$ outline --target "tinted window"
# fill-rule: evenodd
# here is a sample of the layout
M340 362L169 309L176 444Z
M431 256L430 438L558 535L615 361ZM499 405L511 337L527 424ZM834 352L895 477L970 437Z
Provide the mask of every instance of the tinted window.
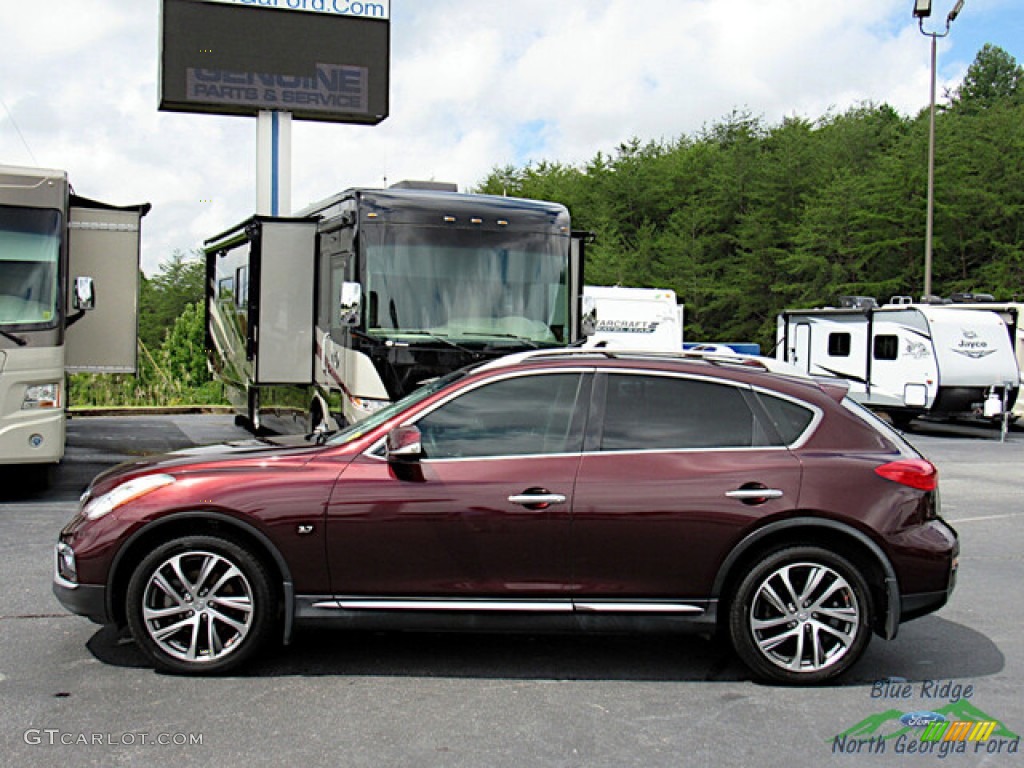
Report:
M828 355L835 357L849 357L851 349L851 335L848 333L830 333L828 339Z
M759 397L776 428L784 444L789 445L797 441L813 420L814 414L812 410L786 399L760 393Z
M607 378L606 410L600 449L605 451L748 447L754 444L754 418L740 390L734 386L670 377L611 374Z
M876 360L896 360L898 357L898 337L895 335L879 335L875 337L873 347L873 355Z
M416 422L422 433L422 446L426 458L456 458L557 453L580 450L579 441L570 437L574 408L582 377L577 372L516 377L484 385L454 399Z

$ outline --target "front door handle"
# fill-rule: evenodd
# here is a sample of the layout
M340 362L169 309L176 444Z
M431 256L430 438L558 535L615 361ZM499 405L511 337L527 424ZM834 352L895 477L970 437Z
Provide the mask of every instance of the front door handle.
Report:
M531 488L520 494L509 496L507 500L511 503L523 506L528 509L535 510L540 510L548 508L551 504L562 504L566 502L566 496L561 494L551 493L545 489L539 488Z
M752 487L746 486L736 490L726 492L725 496L729 498L735 499L747 504L760 504L772 499L776 499L781 498L784 494L783 490L760 487Z

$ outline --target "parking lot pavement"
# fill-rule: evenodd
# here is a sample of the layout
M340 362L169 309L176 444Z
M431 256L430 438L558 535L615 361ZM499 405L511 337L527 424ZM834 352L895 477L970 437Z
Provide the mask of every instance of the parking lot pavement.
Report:
M205 680L156 674L133 645L115 631L65 613L50 593L53 542L92 473L126 457L203 442L249 437L224 416L76 419L70 426L68 457L51 492L39 495L0 493L0 763L13 766L123 765L162 762L175 765L484 766L597 766L1024 765L1017 734L1024 733L1024 614L1018 592L1024 580L1024 435L1015 431L1003 445L988 432L967 435L923 427L909 437L940 467L943 511L961 533L962 553L958 591L941 612L904 625L894 642L873 641L864 658L839 685L817 688L779 688L753 684L725 647L694 636L566 636L302 632L295 642L236 676ZM989 739L940 748L898 722L900 714L921 711L999 722Z

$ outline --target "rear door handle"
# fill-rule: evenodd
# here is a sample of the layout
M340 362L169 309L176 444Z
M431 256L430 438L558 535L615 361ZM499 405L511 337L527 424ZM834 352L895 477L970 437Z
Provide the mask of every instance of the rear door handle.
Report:
M724 493L726 497L752 504L762 503L768 500L781 498L784 494L783 490L764 488L742 488Z
M566 496L561 494L551 493L543 489L529 489L521 494L509 496L507 500L511 503L523 506L529 509L537 510L544 509L553 504L562 504L566 502Z

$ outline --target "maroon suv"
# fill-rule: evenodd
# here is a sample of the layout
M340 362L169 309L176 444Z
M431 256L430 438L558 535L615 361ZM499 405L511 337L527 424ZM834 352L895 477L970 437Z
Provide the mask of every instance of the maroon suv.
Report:
M847 398L843 387L775 371L772 360L708 355L663 355L579 349L525 353L453 373L329 439L261 441L191 450L122 465L96 478L57 543L54 591L67 608L101 623L127 624L140 647L160 668L193 673L222 672L247 660L268 641L288 640L296 623L336 619L348 626L515 629L692 628L712 634L721 628L757 678L780 682L819 682L843 673L862 655L872 632L892 639L900 623L941 608L954 588L959 546L956 533L939 517L936 469L894 431Z

